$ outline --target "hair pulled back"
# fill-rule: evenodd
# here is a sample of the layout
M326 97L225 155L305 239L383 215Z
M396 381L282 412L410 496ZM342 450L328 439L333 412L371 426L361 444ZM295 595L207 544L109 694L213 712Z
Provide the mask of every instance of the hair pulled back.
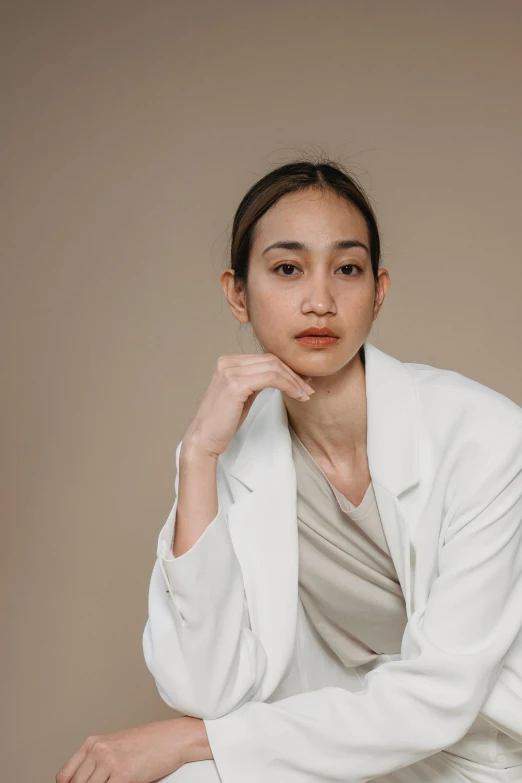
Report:
M330 190L357 208L365 219L369 234L371 260L374 279L378 278L377 271L381 261L380 237L376 216L365 192L355 179L337 162L327 159L317 162L306 160L296 160L280 166L266 174L253 185L243 197L236 211L233 222L230 251L231 261L230 266L233 270L236 288L242 286L246 292L250 252L253 242L256 225L261 217L284 195L312 189L321 191Z

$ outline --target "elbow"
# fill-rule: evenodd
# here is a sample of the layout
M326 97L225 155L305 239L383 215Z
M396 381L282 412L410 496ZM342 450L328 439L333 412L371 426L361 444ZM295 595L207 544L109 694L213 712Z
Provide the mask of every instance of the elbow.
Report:
M246 702L253 699L260 686L265 672L267 659L264 649L258 641L252 649L248 643L241 645L227 664L215 651L214 657L199 661L197 667L190 666L190 657L181 656L176 660L156 655L152 645L147 644L144 636L144 650L147 667L153 676L160 696L169 707L183 714L202 719L215 719L233 711Z
M474 692L460 693L456 689L452 691L448 690L445 699L437 699L432 702L432 710L435 709L431 726L425 726L426 742L426 749L434 753L450 748L460 742L467 734L480 713L482 699L480 695L481 689L477 688Z
M447 665L416 673L408 688L408 705L404 705L405 709L401 710L407 736L421 754L419 758L435 754L456 745L469 731L479 714L486 695L486 685L476 669L470 666L466 666L463 658L460 665ZM398 667L410 667L409 675L413 673L412 662L404 660L397 662Z
M238 650L239 659L229 672L220 678L216 676L199 689L198 705L205 702L204 714L193 715L205 719L213 719L221 717L237 709L245 703L254 700L259 691L266 670L267 658L265 651L261 644L256 640L252 650L247 643ZM250 641L254 641L251 637Z
M251 699L256 689L256 683L235 683L232 688L229 683L223 683L217 689L214 684L202 679L198 684L189 683L187 679L174 681L160 676L155 676L156 687L160 696L167 705L182 714L201 719L215 719L223 716L233 711Z
M257 639L252 647L247 643L240 646L236 652L236 656L227 667L208 665L203 676L193 676L191 681L190 696L190 704L187 704L187 714L203 719L215 719L223 716L237 709L245 703L254 699L261 685L266 668L267 658L264 649ZM248 640L251 644L254 640L251 636Z

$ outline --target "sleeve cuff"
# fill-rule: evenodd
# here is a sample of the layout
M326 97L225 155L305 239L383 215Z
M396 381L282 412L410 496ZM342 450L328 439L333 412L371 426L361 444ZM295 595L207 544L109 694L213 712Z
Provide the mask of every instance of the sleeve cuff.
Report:
M219 592L219 587L225 580L222 574L232 572L235 566L231 561L235 554L231 543L225 512L219 507L216 516L189 550L177 558L172 554L170 543L172 536L169 531L166 536L160 535L158 558L167 589L182 615L186 618L192 614L190 607L198 604L201 596L213 591Z

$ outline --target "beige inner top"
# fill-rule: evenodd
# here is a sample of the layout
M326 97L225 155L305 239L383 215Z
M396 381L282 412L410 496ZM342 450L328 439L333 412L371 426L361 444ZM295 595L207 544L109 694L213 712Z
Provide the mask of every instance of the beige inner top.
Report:
M401 641L407 621L404 598L385 538L372 484L368 488L360 505L356 507L334 487L289 425L297 482L297 513L299 544L299 595L305 610L318 633L346 666L357 666L372 660L380 653L394 654L401 652ZM495 753L499 762L507 767L522 765L522 744L500 731L496 737ZM468 742L472 734L483 744L488 742L493 728L480 714L463 742ZM460 742L451 747L458 756Z
M297 482L297 513L299 544L299 595L305 610L320 635L346 666L357 666L370 661L382 653L399 654L407 617L403 594L385 538L372 484L368 488L360 505L356 507L334 487L289 425Z

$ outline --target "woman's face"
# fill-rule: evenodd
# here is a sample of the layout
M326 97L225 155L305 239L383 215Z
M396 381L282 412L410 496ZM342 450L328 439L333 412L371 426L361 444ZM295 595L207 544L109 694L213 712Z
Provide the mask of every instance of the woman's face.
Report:
M330 190L322 191L311 190L284 196L258 221L251 250L248 278L248 295L243 320L250 321L256 336L266 352L275 354L296 372L304 376L323 376L338 372L355 356L369 334L389 284L388 272L379 269L379 282L376 290L369 250L369 235L365 220L359 211ZM327 326L339 337L333 344L316 347L304 344L295 337L298 333L311 326ZM280 243L293 243L286 247L272 247Z

